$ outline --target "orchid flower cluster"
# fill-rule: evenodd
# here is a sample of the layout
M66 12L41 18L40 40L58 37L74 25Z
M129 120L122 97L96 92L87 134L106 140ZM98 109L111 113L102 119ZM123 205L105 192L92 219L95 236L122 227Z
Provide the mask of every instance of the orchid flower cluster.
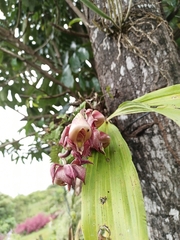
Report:
M91 150L94 149L104 154L104 149L109 145L110 141L110 137L105 133L98 130L99 127L105 122L105 118L103 114L96 110L89 109L85 110L81 110L75 117L72 121L72 123L65 127L64 131L62 132L61 137L59 143L66 150L64 153L60 153L58 156L63 160L64 164L59 164L55 163L51 165L51 169L50 170L53 183L55 183L61 186L68 185L69 190L76 185L75 184L76 178L80 179L84 184L85 182L86 169L82 165L86 164L91 163L87 158L91 155ZM71 153L74 158L71 163L66 163L65 158L69 156Z

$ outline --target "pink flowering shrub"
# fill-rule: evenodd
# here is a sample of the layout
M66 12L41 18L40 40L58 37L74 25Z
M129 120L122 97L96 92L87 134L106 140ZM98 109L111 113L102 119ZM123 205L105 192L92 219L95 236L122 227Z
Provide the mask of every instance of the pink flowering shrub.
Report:
M4 240L5 239L5 235L4 235L0 233L0 240Z
M29 233L37 231L42 228L50 221L50 217L45 215L41 213L31 218L25 220L25 222L21 223L16 227L15 232L18 234L29 234Z
M76 178L80 179L83 182L85 182L86 169L81 165L92 163L87 159L91 154L92 149L104 153L104 148L108 146L110 142L110 137L105 133L98 130L99 127L105 122L105 118L103 114L96 110L89 109L85 110L85 109L79 112L75 117L72 122L72 123L65 127L64 131L62 132L61 137L59 143L65 149L65 153L59 153L61 164L57 163L52 164L50 171L52 179L52 182L57 184L61 186L67 185L70 191L70 188L75 186L75 182ZM70 154L74 157L73 161L69 163L65 160Z

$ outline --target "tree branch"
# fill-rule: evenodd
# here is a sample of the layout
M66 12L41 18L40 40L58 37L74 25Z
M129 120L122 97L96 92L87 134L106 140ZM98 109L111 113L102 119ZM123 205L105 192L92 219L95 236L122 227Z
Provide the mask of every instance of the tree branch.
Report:
M51 43L53 47L56 54L57 58L58 61L60 66L62 66L63 65L61 60L60 53L56 44L52 39L51 42Z
M24 50L27 54L31 55L34 59L36 59L43 64L47 64L51 69L53 71L57 73L61 73L63 72L59 69L54 67L54 64L47 59L41 56L36 53L37 49L35 50L26 45L17 38L15 38L13 34L8 30L0 26L0 33L1 31L0 39L5 40L7 42L9 42L14 46L20 50Z
M14 140L10 142L6 142L1 145L0 144L0 149L5 147L9 145L12 145L19 142L24 139L31 136L34 136L35 134L43 132L44 131L40 131L38 132L34 132L17 140Z
M37 120L41 119L42 118L51 118L49 117L53 118L58 116L60 114L53 114L55 115L49 114L43 114L45 115L31 116L26 116L22 119L20 120L22 121Z
M45 77L49 79L58 85L62 86L64 88L69 90L67 91L70 91L67 87L58 80L53 77L52 75L48 74L49 73L41 69L41 67L40 67L31 61L27 60L24 60L24 62L25 62L30 66L37 70L39 72Z
M81 33L70 30L68 30L64 28L63 27L56 24L52 23L52 27L53 26L59 30L71 35L75 35L76 36L85 38L89 38L89 35L84 33Z
M62 93L50 96L44 96L40 98L42 99L51 99L60 97L66 94L67 93L71 92L69 91L64 91L66 92L62 92ZM25 98L29 98L30 97L35 99L38 97L31 95L32 96L27 95L19 94L20 97Z
M26 63L30 66L37 70L40 73L45 77L49 79L58 85L62 86L63 88L68 89L68 93L69 92L71 91L63 84L58 80L53 77L52 75L48 74L49 73L41 69L41 67L40 67L36 64L33 62L26 59L25 59L19 55L15 54L15 53L8 50L4 48L0 47L0 51L1 49L2 51L7 53L12 56L15 57L20 60Z
M34 50L34 54L35 53L41 49L48 44L48 43L52 38L52 34L48 37L50 38L47 38L45 42L40 46Z
M9 51L9 50L2 47L0 47L0 50L12 56L13 57L17 58L22 61L24 61L24 59L19 55L18 55L15 53L11 51Z

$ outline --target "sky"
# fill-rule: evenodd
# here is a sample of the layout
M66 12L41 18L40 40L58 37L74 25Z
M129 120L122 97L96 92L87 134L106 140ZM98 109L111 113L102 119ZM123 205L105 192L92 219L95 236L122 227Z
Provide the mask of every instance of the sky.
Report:
M35 160L31 162L28 158L24 165L20 160L18 163L12 162L10 157L6 154L4 158L0 152L0 193L6 194L12 197L14 197L20 194L27 195L35 191L41 190L45 190L52 182L50 175L50 159L47 155L43 154L43 161L39 162ZM0 106L0 141L7 139L18 139L22 137L22 135L19 135L18 131L25 123L21 121L22 115L13 110L9 108L4 109Z

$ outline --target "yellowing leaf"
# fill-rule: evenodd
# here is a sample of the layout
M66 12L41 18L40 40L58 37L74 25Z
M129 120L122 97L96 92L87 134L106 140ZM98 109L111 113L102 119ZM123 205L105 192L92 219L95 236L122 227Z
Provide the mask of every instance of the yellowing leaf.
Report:
M88 165L87 168L86 183L83 187L82 196L82 229L85 240L107 239L116 240L148 240L144 203L140 185L137 173L132 161L130 151L126 143L122 137L119 131L115 126L108 122L105 122L100 129L100 130L110 135L111 139L111 143L105 150L105 155L97 152L93 153L90 159L93 163L93 165Z

